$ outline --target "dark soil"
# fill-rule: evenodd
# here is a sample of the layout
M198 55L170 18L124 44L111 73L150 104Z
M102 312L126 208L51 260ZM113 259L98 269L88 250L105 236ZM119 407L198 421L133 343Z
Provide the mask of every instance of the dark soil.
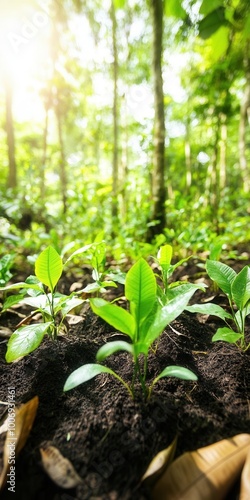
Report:
M192 450L240 433L250 433L250 353L242 353L236 346L220 342L212 343L210 339L218 326L211 322L202 323L193 315L184 312L162 335L155 354L151 353L149 358L148 377L149 383L166 366L175 364L184 366L194 371L198 377L198 382L189 382L170 378L161 380L156 384L151 400L147 403L140 398L139 387L136 401L132 400L123 385L109 375L103 374L71 391L63 394L63 386L69 374L84 363L94 362L97 350L105 341L120 338L120 334L96 316L87 308L82 322L71 328L68 335L60 337L54 343L47 337L37 350L19 361L10 365L5 363L6 341L0 343L0 401L7 401L9 387L15 387L17 405L26 402L36 395L40 398L38 412L30 436L16 463L16 488L15 499L35 500L86 500L144 500L150 497L147 490L141 486L140 479L154 455L169 445L178 433L177 456L188 450ZM39 447L53 444L70 461L84 482L74 490L63 490L52 482L42 468ZM107 365L115 370L127 381L131 381L132 366L130 357L123 352L108 358ZM1 323L7 325L11 312L1 318ZM13 498L13 494L5 490L0 498ZM0 454L2 454L5 434L0 436ZM0 405L0 417L4 412L5 406Z

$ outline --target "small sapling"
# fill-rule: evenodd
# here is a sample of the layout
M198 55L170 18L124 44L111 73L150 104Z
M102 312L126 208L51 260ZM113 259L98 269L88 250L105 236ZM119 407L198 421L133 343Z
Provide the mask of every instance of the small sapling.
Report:
M163 377L170 376L188 380L197 380L196 375L187 368L179 366L168 366L154 379L149 387L147 383L147 368L149 351L153 344L160 336L167 325L180 315L187 305L194 292L202 286L198 285L187 286L181 294L177 294L170 299L167 304L162 305L158 298L156 278L151 268L142 257L128 271L125 282L125 295L130 305L130 310L128 311L117 305L100 298L89 299L93 311L108 323L128 337L130 341L122 340L105 343L97 352L96 359L100 363L109 356L119 351L126 351L133 357L133 376L130 384L111 369L101 364L95 363L86 364L74 371L68 378L64 387L65 392L92 378L101 373L109 373L118 379L126 388L131 396L135 397L135 381L139 381L144 397L149 399L153 386Z

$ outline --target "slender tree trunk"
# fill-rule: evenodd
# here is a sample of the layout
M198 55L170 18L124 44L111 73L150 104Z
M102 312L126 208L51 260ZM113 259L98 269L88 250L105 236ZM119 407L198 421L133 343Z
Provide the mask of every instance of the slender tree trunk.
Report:
M190 119L188 118L186 122L185 144L185 155L186 175L186 193L189 194L191 185L192 183L192 179L191 160L191 155L190 136Z
M13 99L11 82L9 78L6 78L5 83L5 96L6 118L6 129L7 139L8 159L9 167L7 183L7 188L17 188L17 169L15 155L15 142L14 127L12 107L12 103Z
M219 144L221 125L220 121L220 117L218 115L217 122L215 126L214 146L211 161L208 166L206 181L205 186L205 194L206 204L210 205L211 215L211 220L217 229L218 231L218 210L220 202L220 174L219 151Z
M227 144L227 117L224 113L221 117L221 128L220 133L221 131L220 142L220 188L222 192L223 192L226 186L227 174L226 164Z
M124 119L124 129L122 142L121 147L122 145L121 160L121 182L122 190L121 188L122 206L122 219L125 223L127 219L128 205L128 194L127 190L128 168L128 149L129 133L127 117L127 108L126 99L124 99L124 106L122 115Z
M114 225L118 218L118 180L119 176L118 151L118 61L117 38L117 24L116 17L115 8L113 0L111 0L111 9L112 31L112 37L113 59L113 154L112 177L112 217Z
M246 132L248 121L248 114L250 110L250 58L249 54L250 46L249 42L246 47L246 53L244 63L246 70L246 80L245 89L241 105L240 113L239 136L239 162L243 183L243 190L248 194L250 187L250 178L248 170L246 152Z
M59 173L61 185L61 189L63 206L63 213L66 213L67 209L67 181L66 162L66 158L64 144L62 125L62 119L59 107L60 105L59 103L56 108L57 127L58 129L58 136L60 148L60 166Z
M154 105L155 113L154 136L153 171L152 183L153 203L151 221L155 223L150 228L147 238L152 239L155 235L163 232L166 224L166 218L165 203L166 199L165 174L165 124L164 101L163 88L162 65L162 50L163 28L163 0L150 0L151 5L153 28L153 63L152 67L153 71L154 87Z
M45 196L45 174L47 158L47 147L48 127L48 120L49 110L46 106L45 111L45 120L43 134L43 148L41 164L40 173L40 194L41 200L44 200Z

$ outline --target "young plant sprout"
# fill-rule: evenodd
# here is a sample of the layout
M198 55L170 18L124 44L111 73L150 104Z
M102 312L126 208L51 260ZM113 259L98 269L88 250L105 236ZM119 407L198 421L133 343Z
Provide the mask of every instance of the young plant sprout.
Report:
M64 264L61 257L55 249L51 246L42 251L35 262L35 276L30 276L25 280L27 281L1 287L0 290L7 292L13 290L20 290L20 293L6 297L2 311L6 310L12 306L19 303L29 305L42 315L43 323L27 324L30 318L26 318L22 325L12 334L8 343L6 358L6 362L11 362L32 352L39 346L46 333L55 341L59 332L65 329L65 319L67 314L76 307L83 303L85 299L79 298L83 292L90 293L103 291L106 286L116 286L116 282L104 278L105 273L104 268L106 247L103 241L95 241L94 243L86 245L73 252L68 258ZM93 275L95 282L81 290L68 296L57 292L57 286L64 267L75 257L84 253L90 254L91 263L93 264ZM122 280L122 276L113 274L113 280ZM6 259L4 263L9 265L10 259Z
M84 302L73 294L69 296L60 294L56 290L57 285L63 270L62 258L53 247L49 246L39 255L35 263L35 276L29 276L26 281L3 287L0 289L5 291L16 290L20 290L19 294L10 296L5 300L3 310L5 310L17 303L26 304L32 307L42 315L43 323L25 324L16 329L11 336L8 342L6 357L6 362L11 362L32 352L39 346L43 339L46 333L54 340L62 328L66 315L75 307ZM30 318L26 318L27 323Z
M190 259L191 256L182 259L176 263L172 265L173 246L166 244L161 246L158 252L156 260L161 270L161 275L158 276L162 282L162 287L157 286L157 292L159 300L160 300L164 306L175 294L172 290L177 287L178 293L182 294L182 290L186 290L185 289L185 284L189 282L174 282L170 283L169 279L173 274L176 269L185 262Z
M187 306L186 310L195 313L205 314L217 316L226 323L226 327L219 328L212 338L212 341L224 341L235 344L244 351L248 350L250 346L250 342L247 344L245 337L245 324L246 318L250 313L250 266L246 266L237 274L232 268L225 264L214 260L207 260L206 265L206 270L208 275L226 295L230 307L231 313L224 310L221 306L210 303Z
M135 382L139 381L144 397L149 398L154 385L163 377L169 376L187 380L197 380L196 375L187 368L179 366L168 366L155 378L150 386L147 385L147 376L148 354L153 343L159 338L166 326L184 311L193 293L201 286L188 284L181 294L176 294L166 305L162 305L157 296L157 289L156 278L149 264L142 257L131 268L127 274L125 282L125 295L130 304L129 312L121 307L100 298L89 299L92 309L95 313L129 338L129 342L125 340L107 342L97 352L96 359L100 363L109 356L119 351L127 351L133 359L133 374L131 384L129 384L113 370L101 364L95 363L86 364L74 371L68 378L64 386L64 391L70 390L102 373L109 373L118 379L126 388L133 399L135 395Z

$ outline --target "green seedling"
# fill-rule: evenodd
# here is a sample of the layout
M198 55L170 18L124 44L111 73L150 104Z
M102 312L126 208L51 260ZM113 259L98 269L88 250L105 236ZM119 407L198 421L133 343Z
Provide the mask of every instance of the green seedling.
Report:
M250 348L250 343L247 343L245 337L245 324L246 318L250 313L250 266L246 266L237 274L232 268L225 264L214 260L207 260L206 265L206 270L209 277L215 282L218 287L226 296L229 302L231 313L224 310L221 306L210 303L188 306L185 308L190 312L217 316L226 323L226 327L218 328L215 334L212 338L212 341L224 341L235 344L245 352Z
M176 296L176 292L173 292L174 287L181 296L183 289L185 293L185 286L189 282L171 282L169 281L173 274L176 269L185 262L190 259L191 256L182 259L174 264L171 263L172 259L173 251L172 245L166 244L161 246L158 252L156 261L159 266L161 271L161 275L157 275L160 279L162 283L162 286L157 285L157 294L160 301L162 305L166 305L168 301L175 296Z
M87 259L90 263L93 269L92 274L93 282L88 284L85 288L79 291L78 294L83 293L89 293L98 295L101 293L105 293L107 287L117 287L116 282L124 284L125 280L125 276L124 273L118 272L111 272L105 268L106 262L106 243L102 240L98 242L98 237L94 243L87 245L76 251L67 259L66 264L76 256L83 253L83 251L87 253Z
M35 263L35 276L29 276L26 281L6 286L0 289L4 291L20 290L20 293L10 296L5 300L3 310L5 310L18 303L29 305L42 315L43 323L27 324L19 327L11 336L8 343L6 358L6 362L11 362L32 352L41 344L45 334L48 334L52 339L56 339L59 332L62 330L66 315L73 309L84 302L73 294L69 296L63 295L55 291L63 270L63 264L62 259L55 249L49 245L38 257ZM27 322L30 318L25 318Z
M135 395L135 382L139 380L144 397L149 398L154 385L163 377L169 376L187 380L197 380L196 375L187 368L179 366L168 366L154 379L152 384L148 387L146 382L148 358L149 351L152 345L159 337L168 324L181 314L187 305L190 298L200 285L187 284L181 295L176 294L164 307L158 300L156 278L151 268L142 257L137 263L133 265L127 274L125 282L125 295L130 304L130 310L128 311L117 305L100 298L89 299L92 309L95 313L129 338L130 342L125 340L109 342L105 344L98 350L96 358L99 363L103 361L109 356L119 351L126 351L132 356L134 365L132 381L130 385L115 372L102 364L94 363L84 365L73 372L68 378L64 387L64 391L68 391L102 373L108 373L114 376L125 386L133 399Z

